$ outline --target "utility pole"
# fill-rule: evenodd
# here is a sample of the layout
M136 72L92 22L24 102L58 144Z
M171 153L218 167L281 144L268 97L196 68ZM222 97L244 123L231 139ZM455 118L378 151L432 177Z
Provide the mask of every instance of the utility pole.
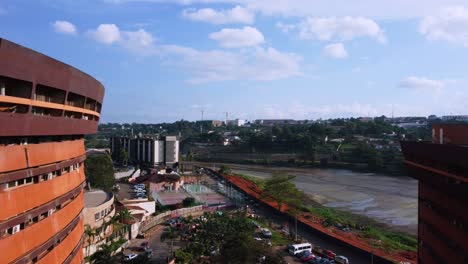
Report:
M202 108L201 113L201 120L200 129L200 133L203 134L203 127L204 115L204 111Z
M297 243L297 210L295 213L295 240Z
M225 112L225 124L227 127L228 123L228 119L229 113L227 112Z

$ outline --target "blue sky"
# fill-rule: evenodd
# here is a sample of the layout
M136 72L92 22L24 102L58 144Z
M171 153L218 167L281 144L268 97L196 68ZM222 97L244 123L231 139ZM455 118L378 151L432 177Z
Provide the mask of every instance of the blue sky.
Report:
M229 112L229 117L246 119L279 118L309 119L343 117L391 115L393 108L394 116L468 114L468 0L356 0L352 1L338 0L218 0L36 0L0 0L0 36L53 57L87 72L102 82L106 89L102 120L106 122L142 122L151 123L201 119L201 110L205 111L205 119L224 119L224 112Z

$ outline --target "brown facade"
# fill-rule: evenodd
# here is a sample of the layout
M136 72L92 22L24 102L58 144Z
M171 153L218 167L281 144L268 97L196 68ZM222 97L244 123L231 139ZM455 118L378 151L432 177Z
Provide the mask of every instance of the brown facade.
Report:
M405 162L409 170L410 175L419 180L419 213L418 230L419 246L418 255L419 263L468 263L468 211L466 206L468 202L468 146L464 145L468 140L468 125L447 126L439 125L434 127L433 132L434 142L400 142L405 156Z
M0 117L0 253L0 263L83 263L82 245L83 241L83 216L84 200L83 189L85 180L84 163L86 156L84 145L84 135L95 133L100 116L104 91L100 83L88 75L68 65L0 38Z

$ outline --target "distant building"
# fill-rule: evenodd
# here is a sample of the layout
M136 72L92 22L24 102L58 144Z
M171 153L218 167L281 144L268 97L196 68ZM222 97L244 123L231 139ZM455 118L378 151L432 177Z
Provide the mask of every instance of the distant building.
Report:
M401 143L406 165L411 176L419 180L418 215L418 263L468 263L468 211L466 207L468 199L468 125L454 125L444 124L433 126L433 142L403 141Z
M406 123L401 123L397 124L398 127L403 128L414 128L427 126L427 122L404 122Z
M223 125L223 121L217 120L212 120L211 122L213 127L221 127Z
M228 120L227 123L229 125L239 127L244 126L246 123L246 121L241 119L235 119L233 120Z
M118 160L122 149L126 151L128 155L129 163L145 164L151 166L158 166L162 165L171 166L179 161L179 142L176 136L167 136L160 138L148 138L140 137L136 138L120 137L113 137L111 140L111 146L112 156L114 160Z
M260 120L255 120L255 123L259 125L269 126L282 125L295 125L299 123L298 121L291 119L258 119Z
M444 121L457 121L468 122L468 115L451 115L447 116L442 116L441 120L442 119Z

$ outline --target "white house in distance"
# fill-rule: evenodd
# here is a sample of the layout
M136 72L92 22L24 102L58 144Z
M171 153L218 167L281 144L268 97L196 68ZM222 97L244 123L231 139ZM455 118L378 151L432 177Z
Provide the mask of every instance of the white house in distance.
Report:
M246 120L240 119L236 119L232 120L228 120L227 122L227 126L228 125L239 127L244 126L246 124Z

